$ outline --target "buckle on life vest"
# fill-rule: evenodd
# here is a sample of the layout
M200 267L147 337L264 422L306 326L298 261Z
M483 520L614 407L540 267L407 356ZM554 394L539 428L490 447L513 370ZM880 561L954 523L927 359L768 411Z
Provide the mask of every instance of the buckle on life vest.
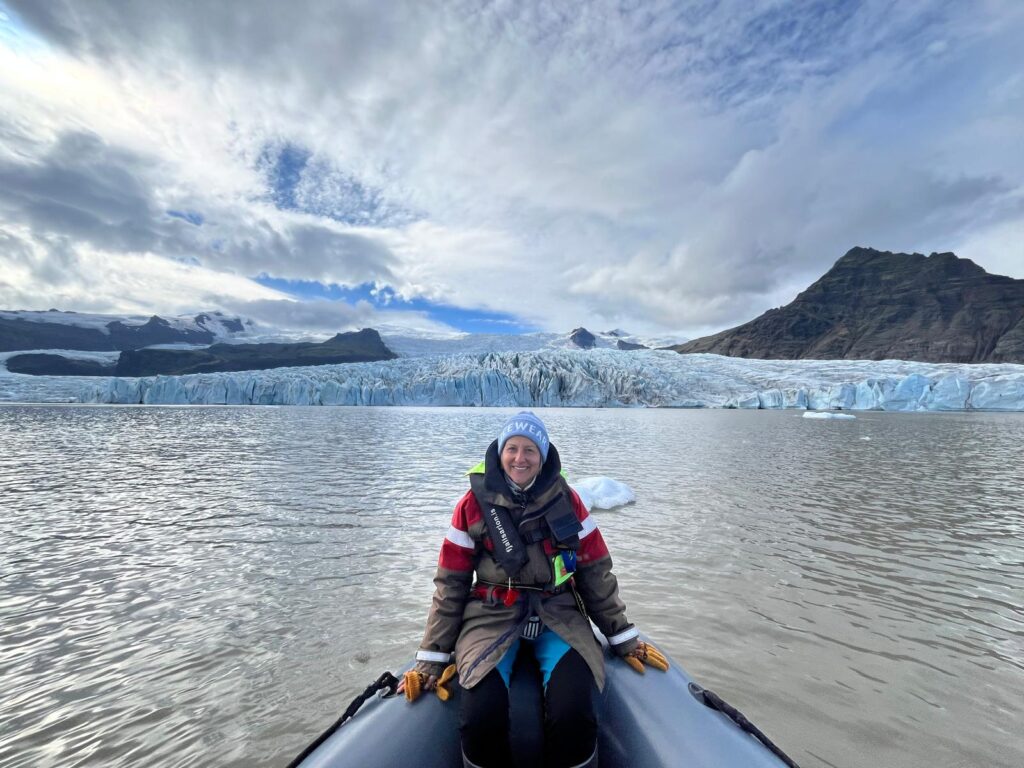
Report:
M533 640L537 639L540 635L544 628L543 623L539 617L535 616L531 616L523 626L520 632L520 637L524 639Z
M513 587L507 587L495 585L477 585L472 592L473 596L486 602L491 604L501 602L504 606L509 607L514 605L521 595L520 591Z
M490 604L494 604L500 602L507 607L514 605L523 595L524 591L537 593L542 600L558 595L565 591L566 587L561 585L552 589L544 587L536 587L519 584L507 585L484 582L477 582L471 591L471 596L482 600ZM566 580L570 586L572 582L570 573L570 578Z

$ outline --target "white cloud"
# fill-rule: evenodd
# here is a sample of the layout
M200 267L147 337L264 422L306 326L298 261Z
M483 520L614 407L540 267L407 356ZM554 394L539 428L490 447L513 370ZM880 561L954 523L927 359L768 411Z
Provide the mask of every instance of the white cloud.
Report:
M0 283L0 306L25 309L68 308L84 311L136 314L186 314L221 305L224 296L240 301L275 300L286 298L280 293L233 274L222 272L144 252L114 252L95 249L89 246L71 247L67 242L56 240L46 244L22 238L18 234L0 229L0 244L8 258L8 266Z
M397 312L379 309L364 301L352 305L321 299L306 301L298 301L287 299L267 299L245 300L234 297L223 298L223 304L230 312L255 320L258 324L275 329L290 329L304 336L329 336L339 332L371 327L381 332L396 328L406 331L417 331L437 335L448 335L453 333L453 329L446 325L432 320L420 311Z
M995 2L964 8L925 0L850 4L650 3L630 9L611 3L307 3L185 6L95 1L90 4L9 2L39 44L15 46L10 31L0 37L0 149L0 224L37 254L27 273L21 246L0 251L20 277L0 282L0 298L50 305L49 295L85 297L58 279L60 260L102 251L131 273L134 259L180 260L221 278L220 306L260 300L247 278L257 274L346 285L388 283L403 297L510 313L555 330L582 324L686 332L739 323L794 296L855 244L894 250L952 250L990 269L1023 277L1019 248L1024 164L1018 149L1024 110L1017 55L1024 15L1017 3ZM181 306L215 295L176 272L164 288L143 280L107 293L142 307L175 301L168 286L179 285ZM288 192L301 211L274 208L273 153L286 145L301 149ZM361 319L370 309L281 306L298 323ZM167 215L169 209L201 215L200 226Z

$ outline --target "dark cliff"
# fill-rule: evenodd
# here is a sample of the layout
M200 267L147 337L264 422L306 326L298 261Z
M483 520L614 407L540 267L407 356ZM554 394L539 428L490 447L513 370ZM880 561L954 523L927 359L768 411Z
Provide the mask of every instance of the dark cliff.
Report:
M890 359L962 363L1005 362L1024 363L1024 280L989 274L971 261L949 253L905 254L854 247L823 276L784 307L771 310L741 326L670 348L681 353L712 353L736 357L768 359Z
M388 360L397 357L382 341L376 330L364 329L358 332L340 333L322 343L217 344L197 350L147 349L121 352L115 371L117 376L180 375L184 374L268 369L284 367L320 365Z

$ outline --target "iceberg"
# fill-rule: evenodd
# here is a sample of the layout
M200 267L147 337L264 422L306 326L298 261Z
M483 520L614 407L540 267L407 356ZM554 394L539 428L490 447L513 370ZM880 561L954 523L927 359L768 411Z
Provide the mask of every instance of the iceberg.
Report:
M632 503L636 500L634 491L626 484L611 478L601 476L584 478L569 484L577 493L588 511L597 509L606 510Z
M636 407L790 409L821 411L1024 411L1024 364L937 364L890 360L756 360L658 350L642 351L544 349L398 358L390 361L236 372L136 378L34 377L0 372L0 401L124 404L431 406L563 407Z

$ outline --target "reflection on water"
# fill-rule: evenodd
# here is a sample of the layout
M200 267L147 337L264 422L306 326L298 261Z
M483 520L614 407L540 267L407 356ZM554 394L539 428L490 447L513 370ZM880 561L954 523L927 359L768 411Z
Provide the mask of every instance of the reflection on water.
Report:
M464 475L496 431L504 411L483 409L119 408L0 406L0 766L282 766L385 668L395 669L411 656L420 638L436 556L454 502L466 487ZM804 766L1024 766L1019 727L1024 686L1024 470L1019 459L1023 414L859 414L856 421L818 422L785 412L606 410L547 410L542 413L573 477L605 475L631 484L639 501L626 508L596 513L613 553L631 617L696 678L742 709Z

